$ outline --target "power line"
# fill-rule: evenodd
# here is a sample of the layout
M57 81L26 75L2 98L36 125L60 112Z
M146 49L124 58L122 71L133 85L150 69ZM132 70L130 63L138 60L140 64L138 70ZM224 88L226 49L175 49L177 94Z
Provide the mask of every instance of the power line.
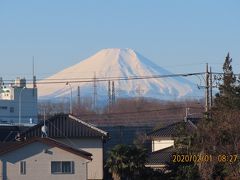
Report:
M104 77L96 78L97 81L101 81L116 80L126 80L143 79L161 78L175 77L180 76L184 77L189 76L205 75L205 72L198 72L196 73L180 73L176 74L160 75L142 76L131 76L119 77L115 76L111 77ZM56 83L55 82L59 83L63 83L63 80L65 83L65 79L67 81L72 80L74 83L74 81L81 82L93 82L93 78L91 77L82 77L80 78L66 78L56 79L58 78L50 79L37 79L38 83L39 84L45 83L49 83L51 82L49 81L54 81L50 83ZM224 73L214 72L212 72L212 74L217 75L224 75ZM12 80L10 80L8 79L3 81L8 82L14 82L13 78ZM33 80L31 79L26 79L26 81L30 82ZM232 74L239 77L240 73L238 74ZM44 82L39 82L39 81L43 81Z
M106 77L96 78L96 81L106 81L113 80L117 81L124 80L132 80L149 79L167 78L174 77L182 77L193 76L202 75L205 73L203 72L199 72L197 73L184 73L176 74L160 75L142 76L135 76L117 77ZM89 82L94 82L93 78L63 78L61 79L38 79L37 84L45 84L66 83L66 81L70 83L74 83ZM15 80L3 80L6 82L13 82ZM33 81L31 80L25 80L28 82ZM32 83L27 83L30 84ZM11 83L7 83L9 84Z
M132 114L147 113L153 112L157 112L169 110L184 110L187 108L185 107L178 107L174 108L170 107L169 108L165 108L157 109L149 110L133 111L122 112L108 113L97 114L97 117L98 115L100 116L117 115ZM203 107L188 107L191 109L203 109ZM81 114L81 116L87 116L96 115L96 114Z

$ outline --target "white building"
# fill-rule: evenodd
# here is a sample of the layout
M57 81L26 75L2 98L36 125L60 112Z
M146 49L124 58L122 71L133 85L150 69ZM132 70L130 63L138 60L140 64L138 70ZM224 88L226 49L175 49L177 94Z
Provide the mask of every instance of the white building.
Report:
M11 123L16 124L21 123L35 123L38 121L37 116L37 88L27 88L26 85L26 80L24 79L16 78L15 83L7 86L3 84L2 78L0 78L0 123Z

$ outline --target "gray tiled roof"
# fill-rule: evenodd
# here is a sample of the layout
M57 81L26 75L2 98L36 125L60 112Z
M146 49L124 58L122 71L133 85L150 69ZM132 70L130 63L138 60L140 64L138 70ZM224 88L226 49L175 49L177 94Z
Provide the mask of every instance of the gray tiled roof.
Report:
M148 157L147 162L146 164L149 165L162 165L166 164L166 163L171 161L172 155L172 154L174 151L174 149L172 145L171 147L170 147L160 150L153 152L150 153Z
M158 129L148 134L148 136L152 138L157 137L174 137L176 135L177 127L182 123L176 123L169 125L165 127Z
M108 133L90 124L86 123L75 117L70 115L63 114L61 115L57 115L45 121L45 124L47 127L47 133L48 137L54 138L67 137L77 138L78 137L104 137L104 138L108 137ZM40 122L40 123L35 126L32 127L23 133L22 132L21 137L28 137L26 138L33 137L40 137L42 134L41 129L44 124L44 122Z
M160 128L156 130L149 133L148 136L149 137L153 139L161 137L176 137L178 132L177 131L179 126L184 125L186 126L187 130L191 130L190 131L196 128L196 125L199 119L189 119L186 123L185 121L174 123L175 124L171 124L162 128Z

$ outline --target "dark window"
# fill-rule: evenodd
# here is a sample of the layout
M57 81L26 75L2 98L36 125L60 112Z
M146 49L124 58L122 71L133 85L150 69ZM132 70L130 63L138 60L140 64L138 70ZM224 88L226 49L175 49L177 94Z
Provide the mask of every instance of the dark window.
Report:
M20 164L20 173L21 175L25 175L26 173L26 161L21 161Z
M7 106L0 106L0 109L5 110L7 110Z
M13 113L14 113L14 107L10 107L10 112Z
M52 161L51 164L51 173L54 174L74 174L74 162L72 161Z
M61 162L53 161L55 162L51 162L51 172L54 173L61 173Z

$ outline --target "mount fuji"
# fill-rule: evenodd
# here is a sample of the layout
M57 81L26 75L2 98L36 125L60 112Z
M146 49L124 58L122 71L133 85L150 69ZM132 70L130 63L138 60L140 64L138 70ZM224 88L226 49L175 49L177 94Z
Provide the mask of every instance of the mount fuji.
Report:
M138 97L140 96L166 100L186 99L189 97L199 96L200 92L196 86L191 82L181 77L176 76L160 78L149 78L126 80L129 77L146 77L170 75L174 74L155 64L145 57L132 49L109 48L101 50L92 56L47 78L38 82L39 99L57 99L68 98L72 90L72 97L76 98L79 86L81 97L93 97L94 92L98 99L108 99L108 81L104 81L107 79L114 79L114 86L116 98L127 97ZM93 83L93 78L98 79L106 79L102 81L96 81ZM125 80L115 80L119 78L125 78Z

